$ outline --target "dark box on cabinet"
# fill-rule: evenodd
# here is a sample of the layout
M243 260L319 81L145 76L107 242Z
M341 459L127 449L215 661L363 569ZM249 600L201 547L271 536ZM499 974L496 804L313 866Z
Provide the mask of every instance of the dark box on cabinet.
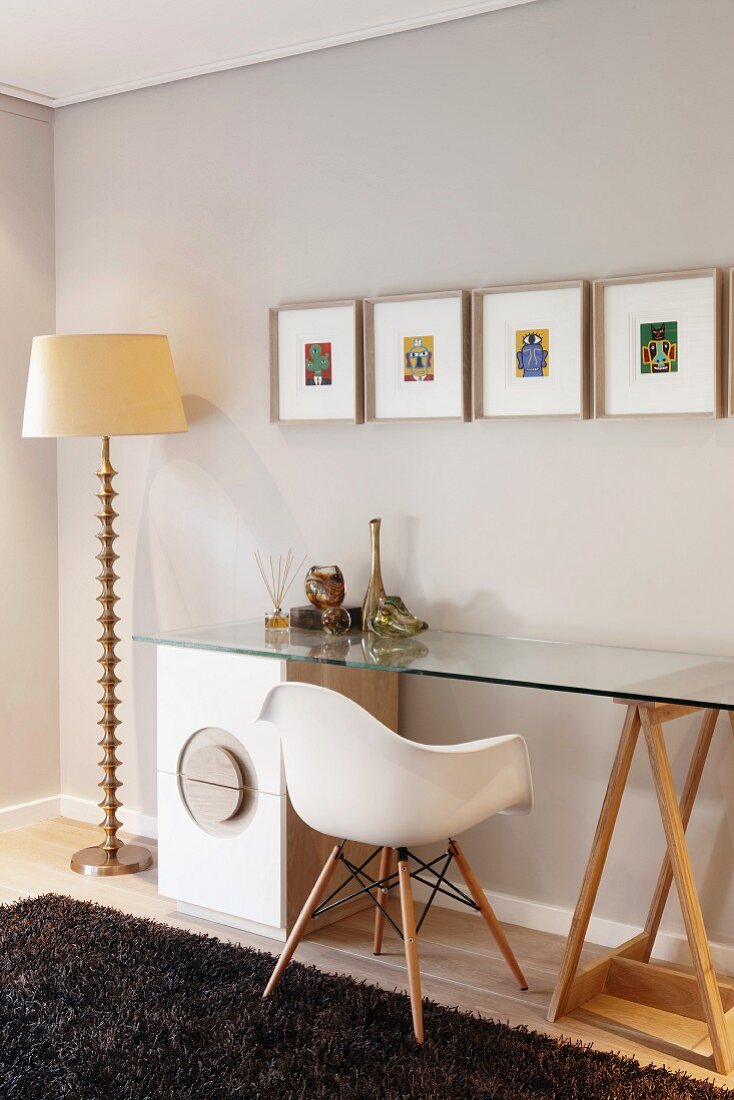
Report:
M322 631L321 617L322 611L309 604L290 609L290 625L295 628ZM352 629L361 629L361 607L350 607L345 608L350 613Z

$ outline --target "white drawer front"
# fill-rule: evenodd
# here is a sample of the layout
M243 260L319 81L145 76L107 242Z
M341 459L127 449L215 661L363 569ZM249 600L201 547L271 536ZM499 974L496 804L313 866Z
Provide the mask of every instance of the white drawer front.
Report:
M272 730L255 725L263 700L269 689L285 679L285 663L279 660L160 645L158 649L157 678L158 770L175 774L183 745L197 730L212 727L226 730L242 743L253 764L258 790L277 795L284 794L285 786L279 739Z
M201 906L279 929L285 925L285 874L284 851L286 801L284 797L259 793L255 810L243 831L228 838L209 835L193 822L181 801L176 775L158 773L158 813L159 827L158 850L158 887L161 894L192 905Z

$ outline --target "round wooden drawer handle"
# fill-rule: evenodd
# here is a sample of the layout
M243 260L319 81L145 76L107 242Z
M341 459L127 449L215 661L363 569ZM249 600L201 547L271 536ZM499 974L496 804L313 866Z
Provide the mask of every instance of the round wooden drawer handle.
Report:
M243 770L239 762L232 752L220 746L208 745L187 754L184 765L185 770L181 775L181 787L189 811L196 821L203 823L219 824L234 818L241 811L245 797L245 787Z

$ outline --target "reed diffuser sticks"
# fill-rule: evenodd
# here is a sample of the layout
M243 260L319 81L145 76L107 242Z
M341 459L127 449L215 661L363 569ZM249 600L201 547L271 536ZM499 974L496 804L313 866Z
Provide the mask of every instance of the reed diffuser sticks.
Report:
M289 589L302 567L306 559L306 554L301 560L297 567L293 568L294 558L292 549L289 548L284 558L279 554L275 559L269 554L266 562L257 550L254 555L261 577L272 602L273 610L265 615L265 628L271 630L284 630L289 628L289 614L282 611L282 604Z

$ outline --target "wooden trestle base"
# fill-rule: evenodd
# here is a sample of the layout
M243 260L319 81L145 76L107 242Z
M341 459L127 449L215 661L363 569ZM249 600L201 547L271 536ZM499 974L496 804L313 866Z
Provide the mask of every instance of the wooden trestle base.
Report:
M734 1068L729 1024L734 1035L734 982L716 980L685 835L719 712L714 709L619 699L628 709L547 1018L553 1022L577 1009L592 1012L596 1023L604 1022L604 1007L614 1004L613 1029L644 1035L651 1034L653 1021L677 1019L681 1026L661 1045L675 1055L729 1075ZM638 935L579 969L579 961L640 730L644 733L667 846L644 929ZM690 971L649 962L668 896L674 880L694 966ZM663 724L700 710L702 724L678 804L663 732ZM686 1029L686 1022L704 1022L711 1042L700 1041L695 1027ZM686 1032L693 1036L690 1047L682 1038ZM734 713L728 713L734 730Z

